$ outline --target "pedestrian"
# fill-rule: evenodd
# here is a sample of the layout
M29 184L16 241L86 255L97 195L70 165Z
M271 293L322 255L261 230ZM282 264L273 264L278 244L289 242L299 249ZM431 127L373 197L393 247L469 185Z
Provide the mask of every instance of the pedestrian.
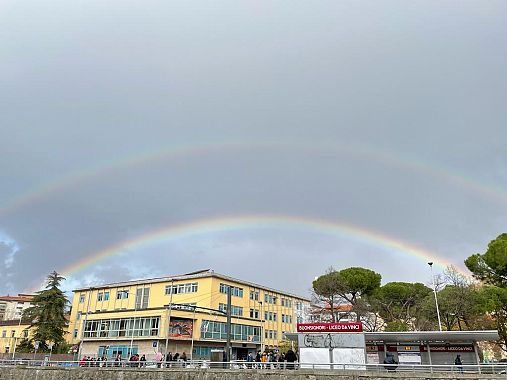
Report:
M252 368L252 363L254 360L253 356L251 352L249 352L246 359L247 363L247 368L250 369Z
M116 367L120 367L121 365L122 359L121 354L117 354L116 358L115 359L115 365Z
M183 352L180 358L182 362L182 367L185 367L186 366L187 356L185 352Z
M155 360L157 364L157 368L161 368L161 364L163 360L163 354L159 351L157 351L155 355Z
M397 362L392 353L388 352L387 351L384 361L385 366L384 366L387 371L395 371L397 367L398 362Z
M171 367L171 361L173 361L173 356L171 352L169 352L166 356L166 366L167 368Z
M146 367L146 358L144 354L143 354L139 360L140 362L140 367L143 368L141 367Z
M455 364L460 372L461 373L463 373L463 363L462 363L460 354L457 354L454 364Z
M289 349L286 354L285 356L285 360L289 363L287 365L287 369L295 369L294 361L295 362L297 361L297 357L293 350L291 349Z

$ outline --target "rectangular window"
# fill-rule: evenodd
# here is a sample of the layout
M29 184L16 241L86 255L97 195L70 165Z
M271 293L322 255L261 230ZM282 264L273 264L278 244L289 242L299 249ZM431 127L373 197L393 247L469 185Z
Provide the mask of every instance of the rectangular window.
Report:
M281 300L282 306L287 307L292 307L292 301L290 299L282 298Z
M231 289L231 295L234 296L242 298L243 296L243 288L236 287L221 283L219 289L221 293L227 294L227 290L229 286Z
M26 338L28 337L29 331L27 330L23 330L23 337Z
M77 338L78 334L78 329L74 329L73 336L75 338Z
M101 292L100 291L97 295L97 301L102 301L103 299L103 293Z
M11 337L15 337L15 330L11 330Z
M278 297L269 294L265 294L265 302L271 304L276 304L277 298Z
M259 319L259 310L255 309L250 309L250 318Z
M109 291L105 291L107 292L104 292L104 301L108 301L109 299Z
M2 337L5 338L7 334L7 332L8 331L4 330L2 332Z
M85 325L84 334L84 338L93 338L98 337L102 338L111 337L129 337L133 336L142 337L159 336L159 331L160 317L130 317L132 318L110 319L97 320L91 321L87 321Z
M172 285L167 285L165 288L165 295L176 294L196 293L198 290L198 283L188 283L186 284Z
M117 300L128 299L129 293L129 291L127 290L119 290L118 292L117 290L116 298Z
M261 335L261 330L259 326L253 326L238 324L231 324L231 330L232 340L247 342L260 342ZM206 339L227 339L226 325L224 322L220 322L208 320L203 320L201 324L201 338Z
M85 299L85 294L80 294L79 303L84 303Z
M300 311L302 310L302 306L303 306L301 302L296 302L296 310Z
M148 306L149 297L150 289L148 288L139 288L137 289L136 290L136 295L135 308L139 310L140 309L146 309Z
M259 299L259 293L258 291L250 290L250 300L253 300L258 301Z
M238 306L231 305L231 315L236 316L242 316L243 314L243 308ZM223 312L227 312L227 305L222 303L220 303L219 306L219 310Z
M76 320L80 320L81 318L82 312L80 311L78 311L76 315Z

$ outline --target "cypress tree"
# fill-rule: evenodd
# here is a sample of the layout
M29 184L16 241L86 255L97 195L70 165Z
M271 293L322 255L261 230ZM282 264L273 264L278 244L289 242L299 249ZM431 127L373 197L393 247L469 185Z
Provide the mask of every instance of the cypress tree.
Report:
M39 351L47 351L50 343L54 343L53 351L58 352L66 351L67 346L64 336L67 323L65 316L65 310L68 302L63 291L59 288L61 283L65 278L60 276L55 270L47 276L47 284L45 289L37 292L32 301L32 306L24 311L24 317L28 318L31 322L30 326L34 331L32 340L40 342Z

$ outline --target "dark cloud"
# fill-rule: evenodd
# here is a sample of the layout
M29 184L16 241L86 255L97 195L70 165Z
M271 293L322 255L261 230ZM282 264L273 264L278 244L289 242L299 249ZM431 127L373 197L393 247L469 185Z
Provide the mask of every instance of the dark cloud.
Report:
M504 216L507 203L506 137L505 78L507 27L501 15L507 11L505 2L338 2L306 3L238 2L205 3L192 1L108 3L90 1L84 7L62 1L50 4L5 2L0 18L4 31L0 36L0 173L0 228L20 249L5 272L10 284L0 283L0 293L28 288L41 281L50 270L68 267L103 249L166 226L227 215L274 214L319 218L353 224L411 243L459 265L468 255L483 250L489 240L505 230ZM162 249L150 246L121 256L121 263L112 258L71 276L70 285L185 272L207 267L254 281L305 293L313 277L330 266L365 265L383 272L385 279L427 280L425 262L345 236L323 237L320 232L270 228L230 234L201 234L190 240L172 240ZM116 167L88 177L80 175L122 160L156 152L229 141L243 142L243 149L222 147ZM82 178L44 192L63 178ZM404 271L406 262L413 264L413 272ZM325 144L338 147L333 150L318 148Z

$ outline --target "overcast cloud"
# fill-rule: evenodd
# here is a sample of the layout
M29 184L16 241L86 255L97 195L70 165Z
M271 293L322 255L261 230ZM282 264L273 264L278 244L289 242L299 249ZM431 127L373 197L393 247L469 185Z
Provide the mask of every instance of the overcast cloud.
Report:
M322 219L366 229L412 244L459 266L471 254L484 251L489 241L506 230L507 162L507 73L507 3L503 1L199 1L3 1L0 5L0 274L0 294L32 290L54 269L69 277L66 290L88 284L183 273L205 268L255 282L307 295L313 278L330 267L366 266L382 273L384 281L430 281L427 261L357 237L283 225L197 233L139 247L69 274L63 270L97 252L164 227L226 216L270 214Z

